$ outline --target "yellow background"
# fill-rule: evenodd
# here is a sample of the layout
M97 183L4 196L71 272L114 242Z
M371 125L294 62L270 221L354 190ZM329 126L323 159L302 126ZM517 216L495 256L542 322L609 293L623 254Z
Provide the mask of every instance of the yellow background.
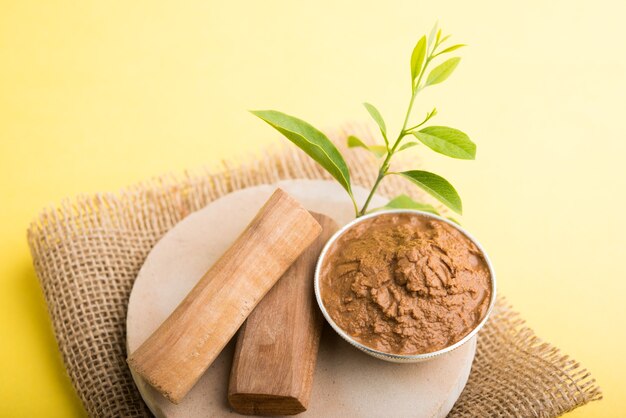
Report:
M626 55L624 51L626 3L619 1L413 1L267 0L262 2L214 1L0 1L0 417L77 416L84 414L63 369L24 238L28 223L42 208L79 193L111 191L158 174L202 167L225 158L235 158L281 140L272 130L245 111L252 108L276 108L300 116L321 127L331 128L344 122L367 120L360 103L368 99L379 107L393 129L397 131L409 96L408 59L415 41L438 19L445 30L471 46L459 52L464 60L450 80L418 97L417 116L436 105L441 113L434 122L464 129L478 144L477 162L446 160L422 147L414 151L424 166L448 177L462 194L466 214L461 220L487 247L498 271L500 288L538 334L585 364L604 388L605 399L583 408L570 416L618 416L626 409L625 316L626 273L625 156Z

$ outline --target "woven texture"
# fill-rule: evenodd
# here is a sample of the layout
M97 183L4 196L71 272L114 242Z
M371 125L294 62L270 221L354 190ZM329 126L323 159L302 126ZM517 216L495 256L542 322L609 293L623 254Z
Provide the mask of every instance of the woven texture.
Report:
M249 186L293 178L331 179L320 167L294 147L270 151L246 164L235 166L229 163L200 175L187 174L181 178L167 176L135 186L117 194L101 194L80 197L63 203L59 208L44 211L29 228L28 237L36 271L41 283L60 350L72 383L89 414L98 417L142 417L151 415L134 384L125 361L125 323L127 303L134 280L147 255L156 242L181 219L227 193ZM590 374L575 361L560 353L558 349L540 341L505 301L499 299L490 319L479 335L477 352L468 383L450 415L454 417L554 417L593 400L601 399L601 391ZM376 167L365 151L344 151L351 170L353 184L369 187ZM382 195L413 194L413 189L395 175L385 179L379 190Z

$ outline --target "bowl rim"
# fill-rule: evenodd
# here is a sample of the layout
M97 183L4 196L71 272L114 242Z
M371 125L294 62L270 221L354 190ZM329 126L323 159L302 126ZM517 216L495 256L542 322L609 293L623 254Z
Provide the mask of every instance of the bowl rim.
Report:
M319 256L315 267L314 280L314 290L317 303L325 319L338 334L345 340L359 349L375 357L390 361L413 362L428 360L454 350L470 340L484 325L492 312L496 299L496 275L488 255L480 243L467 231L453 221L431 213L414 209L388 209L378 211L356 218L343 226L332 235L324 246ZM322 264L330 248L341 235L354 226L366 220L383 215L393 214L396 213L405 213L423 216L441 221L450 225L466 236L481 252L486 263L491 277L491 295L488 308L482 320L466 335L460 340L451 345L439 350L427 353L415 354L399 354L380 351L367 346L357 341L334 322L324 305L321 295L320 286Z

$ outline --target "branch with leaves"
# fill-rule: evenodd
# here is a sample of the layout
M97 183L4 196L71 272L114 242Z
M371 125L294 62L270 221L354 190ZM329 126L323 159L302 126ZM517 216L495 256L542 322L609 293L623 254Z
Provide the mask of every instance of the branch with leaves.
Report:
M455 44L444 48L443 44L448 40L449 36L442 36L441 30L435 25L428 38L424 36L418 41L412 53L410 62L411 74L411 96L402 127L395 140L391 141L384 119L376 107L368 103L364 103L366 110L379 127L385 145L368 145L358 138L352 135L347 138L348 148L361 147L383 160L372 188L360 210L352 193L349 169L343 157L332 142L320 131L308 123L295 117L273 110L251 111L257 116L273 127L306 153L331 174L347 192L354 206L355 214L358 217L368 213L369 205L382 180L389 175L398 175L405 178L431 195L456 213L462 214L462 204L460 196L452 185L441 176L428 171L414 170L395 172L389 170L392 157L398 153L421 143L436 152L457 159L474 160L476 152L476 146L465 133L457 129L445 126L424 126L438 113L434 107L418 124L409 125L415 100L419 92L428 87L444 82L456 68L460 61L459 57L450 58L440 63L428 72L429 67L435 59L465 46L464 44ZM406 195L400 195L389 202L385 208L411 208L438 213L432 205L416 202ZM418 141L403 141L408 137L413 137Z

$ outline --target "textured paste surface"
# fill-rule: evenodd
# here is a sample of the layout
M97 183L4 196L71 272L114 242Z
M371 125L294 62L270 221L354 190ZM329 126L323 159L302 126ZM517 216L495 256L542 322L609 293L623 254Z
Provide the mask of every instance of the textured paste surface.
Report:
M337 324L360 342L379 351L402 354L412 354L433 352L458 342L480 323L486 314L491 296L491 279L487 264L482 254L472 241L458 230L445 222L421 215L392 213L370 218L349 228L330 248L322 270L322 295L328 312Z

